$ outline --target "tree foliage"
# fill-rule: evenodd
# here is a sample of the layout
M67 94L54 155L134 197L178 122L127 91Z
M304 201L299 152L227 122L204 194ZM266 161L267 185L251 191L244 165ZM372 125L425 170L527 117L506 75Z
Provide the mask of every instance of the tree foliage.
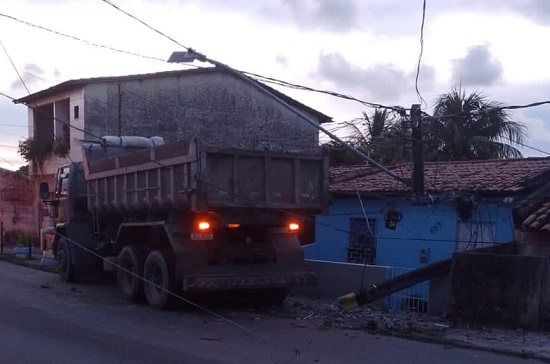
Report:
M523 144L527 135L526 126L512 120L508 112L500 108L501 104L496 102L488 101L485 95L477 91L467 94L462 88L452 88L450 92L440 95L436 101L434 109L433 117L428 125L427 143L430 147L430 153L425 156L427 160L467 160L511 158L522 158L522 153L511 144L519 145Z
M384 109L377 109L370 116L366 113L363 113L363 117L353 122L347 122L346 127L348 134L345 140L350 145L376 161L383 164L391 164L406 160L409 150L408 145L405 141L410 137L405 123L394 113ZM331 165L340 165L359 164L364 163L362 159L344 147L333 141L325 144L329 151L329 156Z
M439 96L435 102L433 117L423 117L422 129L425 161L476 160L510 158L521 158L522 154L514 145L522 145L527 135L525 125L512 120L508 112L500 107L500 103L490 101L480 91L474 91L468 94L461 88L452 88L449 92ZM353 122L346 123L347 134L346 141L352 146L371 158L382 164L392 164L412 160L411 151L411 133L409 121L391 111L384 109L377 109L370 115L363 113L363 117ZM328 149L331 165L362 164L363 160L336 142L330 142L325 145Z

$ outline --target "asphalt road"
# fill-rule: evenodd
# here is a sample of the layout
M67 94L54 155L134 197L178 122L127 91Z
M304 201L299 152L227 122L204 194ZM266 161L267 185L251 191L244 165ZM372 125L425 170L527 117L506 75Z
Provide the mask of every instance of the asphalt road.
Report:
M248 311L220 309L229 322L207 313L194 310L181 310L174 312L160 312L141 305L130 304L120 299L115 288L109 285L89 283L77 285L63 284L53 274L14 265L0 261L0 363L80 363L118 363L293 363L447 363L536 363L536 361L508 357L486 352L453 348L369 334L361 332L296 326L292 320L271 317Z

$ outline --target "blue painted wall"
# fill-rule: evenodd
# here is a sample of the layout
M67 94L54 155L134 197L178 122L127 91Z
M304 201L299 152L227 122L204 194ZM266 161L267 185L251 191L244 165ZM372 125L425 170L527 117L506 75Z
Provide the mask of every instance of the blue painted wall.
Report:
M377 219L376 230L376 265L408 268L413 269L450 257L457 247L458 228L462 231L461 242L470 232L485 236L483 240L498 243L505 243L513 240L512 204L504 203L503 199L495 200L484 200L478 203L469 222L461 226L451 200L440 200L429 206L412 205L409 198L394 199L370 198L363 197L363 203L367 217ZM350 218L364 218L364 214L358 197L344 196L335 196L327 214L316 216L316 243L304 247L306 258L331 261L346 262L349 237ZM385 228L384 223L385 212L389 209L397 210L403 215L395 230ZM420 255L423 248L427 251L427 261L421 261Z

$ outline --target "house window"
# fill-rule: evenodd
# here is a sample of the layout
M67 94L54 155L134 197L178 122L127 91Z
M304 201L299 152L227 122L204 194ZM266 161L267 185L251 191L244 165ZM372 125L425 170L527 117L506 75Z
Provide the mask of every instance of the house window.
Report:
M54 137L54 103L50 103L38 107L33 109L33 135L35 139L40 140L44 142L51 142Z
M64 139L68 141L69 136L68 133L68 127L70 120L70 102L68 98L67 99L59 100L54 103L54 110L55 124L54 130L56 138L60 139Z
M457 229L457 235L456 250L461 251L468 250L490 246L496 243L495 232L495 225L493 222L479 221L469 221L467 222L458 222Z
M377 219L354 218L350 219L349 239L347 251L347 261L351 263L370 264L375 264L376 260L376 233Z
M73 119L79 119L79 106L77 105L76 104L73 108Z

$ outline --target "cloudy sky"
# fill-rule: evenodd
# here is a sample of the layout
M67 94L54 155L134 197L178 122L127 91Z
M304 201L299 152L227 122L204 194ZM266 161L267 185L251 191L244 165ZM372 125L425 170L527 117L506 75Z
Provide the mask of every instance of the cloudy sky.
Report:
M409 106L418 101L415 91L415 74L420 48L419 39L423 0L117 0L116 4L183 44L236 68L312 87L352 95L363 100L389 105ZM550 53L545 50L550 38L550 0L427 0L423 56L419 82L420 93L427 102L426 111L430 112L436 96L460 84L468 90L482 90L490 99L511 105L550 99ZM178 45L147 28L100 0L2 0L0 7L0 39L31 93L70 79L97 76L105 76L178 69L183 66L163 62L174 50L182 50ZM26 108L0 96L0 167L14 169L24 162L17 155L17 142L27 136ZM357 103L304 91L281 89L285 93L331 116L337 121L350 120L369 110ZM528 125L528 145L550 152L550 105L513 112L514 119ZM14 97L25 96L27 92L4 51L0 49L0 91ZM45 31L17 21L13 18L55 30L91 42L159 59L149 59L97 47ZM525 156L545 155L523 148Z

